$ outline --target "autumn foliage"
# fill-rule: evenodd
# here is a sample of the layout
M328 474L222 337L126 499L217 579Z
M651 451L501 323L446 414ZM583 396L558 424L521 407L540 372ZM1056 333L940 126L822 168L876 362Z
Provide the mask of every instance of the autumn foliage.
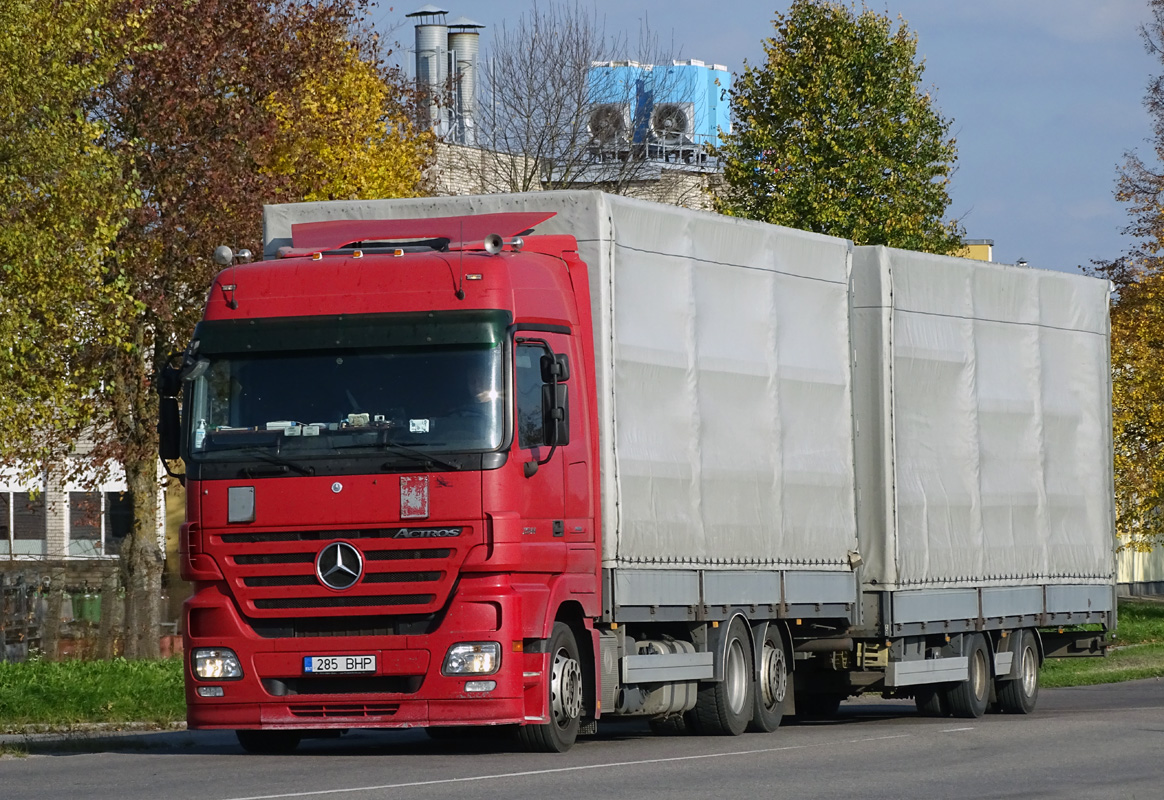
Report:
M766 63L747 66L732 91L733 129L722 152L729 189L719 200L717 209L728 214L848 238L861 245L879 244L938 253L950 253L962 246L959 224L943 220L950 201L946 188L957 155L948 120L935 109L932 96L921 87L923 64L917 60L917 41L904 22L895 26L887 15L822 0L795 0L775 21L775 35L765 42Z
M218 244L261 252L261 205L311 199L411 196L422 193L433 146L429 135L411 129L410 92L401 74L389 68L364 16L364 0L7 0L0 5L0 270L0 405L5 431L0 460L41 461L67 447L82 427L96 438L96 456L124 463L135 506L134 530L122 550L130 656L155 654L162 555L155 538L157 466L155 371L189 338L217 267L210 256Z
M1117 528L1121 546L1146 552L1164 542L1164 261L1161 256L1164 245L1164 73L1151 80L1144 103L1153 120L1155 135L1151 157L1131 152L1120 170L1116 197L1127 205L1130 221L1125 231L1137 241L1131 252L1113 261L1094 264L1090 273L1112 280L1115 290L1111 312L1111 329L1113 429ZM1141 31L1148 51L1164 63L1164 0L1150 0L1151 18Z

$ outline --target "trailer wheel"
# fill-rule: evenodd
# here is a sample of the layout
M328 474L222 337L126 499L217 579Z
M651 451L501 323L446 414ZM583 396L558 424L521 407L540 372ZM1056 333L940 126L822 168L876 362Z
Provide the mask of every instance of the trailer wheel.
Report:
M968 662L968 678L955 684L945 693L952 716L964 718L979 718L984 714L990 700L991 672L988 649L981 634L973 634L969 639L970 644L966 651Z
M1011 680L1003 681L995 684L999 710L1007 713L1028 714L1033 712L1037 701L1039 686L1039 658L1035 638L1031 630L1022 630L1017 655L1018 660L1017 677Z
M579 731L583 702L583 680L577 644L571 628L565 623L555 622L550 640L550 665L549 696L550 720L547 724L521 726L518 732L521 741L526 750L540 752L566 752L575 742Z
M270 730L236 730L236 735L240 745L246 753L268 755L289 754L297 748L301 740L301 733L294 731Z
M725 651L723 681L704 684L699 689L695 707L691 715L698 733L717 735L738 735L744 732L751 718L753 709L752 648L747 630L740 619L736 618L729 625Z
M754 732L771 732L776 730L782 721L785 699L788 689L789 680L787 659L780 630L776 625L769 625L762 644L760 673L753 691L754 699L752 718L747 730Z

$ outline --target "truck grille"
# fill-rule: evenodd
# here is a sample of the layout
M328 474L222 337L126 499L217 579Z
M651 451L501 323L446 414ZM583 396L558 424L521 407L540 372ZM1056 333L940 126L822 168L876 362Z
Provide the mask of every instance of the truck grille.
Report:
M349 629L384 628L383 624L368 625L361 621L384 615L420 617L436 613L446 603L468 550L480 539L473 527L444 525L431 527L387 528L364 528L348 530L304 531L284 530L211 533L209 540L244 615L257 628L284 629L290 611L298 618L322 622L339 614L355 616L340 627ZM316 558L328 543L339 540L349 543L359 551L363 561L363 573L352 587L339 592L322 585L316 573ZM262 626L262 620L269 620L273 626ZM308 626L328 630L328 625Z

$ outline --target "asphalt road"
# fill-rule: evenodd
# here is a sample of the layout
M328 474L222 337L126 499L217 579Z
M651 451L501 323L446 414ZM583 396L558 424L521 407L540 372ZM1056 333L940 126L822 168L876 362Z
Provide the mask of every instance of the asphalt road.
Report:
M45 800L52 798L216 800L294 798L365 800L372 798L554 799L565 794L572 798L854 798L950 799L1024 798L1158 800L1164 796L1164 683L1153 680L1113 685L1042 691L1037 712L1027 717L990 715L980 720L918 718L908 701L850 701L836 720L785 726L773 734L748 734L734 738L653 735L639 722L610 723L563 755L532 755L515 751L497 736L470 743L431 742L422 731L354 732L340 739L307 741L292 756L251 756L241 753L230 733L186 732L127 737L113 743L111 752L85 752L92 742L71 749L43 749L33 744L31 756L0 758L0 799Z

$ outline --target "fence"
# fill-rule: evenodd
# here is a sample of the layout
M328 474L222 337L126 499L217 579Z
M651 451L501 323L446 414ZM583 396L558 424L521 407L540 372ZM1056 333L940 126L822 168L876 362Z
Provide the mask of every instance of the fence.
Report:
M102 576L99 584L86 581L70 582L67 571L49 569L0 572L0 661L23 661L36 654L51 660L63 658L109 658L122 653L124 594L115 572ZM164 622L159 632L163 657L180 651L176 622ZM164 615L172 607L167 592L160 599Z

